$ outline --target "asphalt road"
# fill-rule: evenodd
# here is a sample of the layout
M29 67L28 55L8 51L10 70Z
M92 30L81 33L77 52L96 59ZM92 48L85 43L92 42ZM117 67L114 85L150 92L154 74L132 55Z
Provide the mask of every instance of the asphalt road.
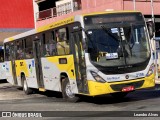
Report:
M13 86L8 83L4 82L0 82L0 111L21 111L19 112L26 111L41 111L44 115L43 111L51 111L45 113L50 115L51 116L55 116L54 118L59 120L64 119L75 120L75 117L70 117L70 116L74 114L78 116L84 116L82 117L76 117L76 120L81 120L82 118L88 120L88 119L95 120L99 119L102 120L107 120L120 119L120 117L124 116L128 116L125 114L129 114L131 116L125 117L122 120L134 119L139 120L159 120L160 118L160 106L160 86L156 86L156 87L152 89L142 90L136 91L129 94L124 99L120 100L112 98L110 95L95 97L86 97L82 96L80 101L76 103L70 103L63 100L61 95L60 93L54 92L49 91L44 93L36 91L34 94L29 95L25 95L21 88L19 87ZM145 111L148 111L154 114L157 114L159 117L136 117L134 116L135 112L135 111L139 114L143 112L145 114L149 114ZM54 117L50 118L46 117L48 118L36 118L38 119L42 119L53 120L53 118ZM9 118L0 118L0 119L9 120ZM21 119L19 118L15 118L15 120ZM55 111L62 111L60 112L53 112ZM112 117L106 117L107 115L108 115ZM81 111L79 112L73 112L75 111ZM113 116L118 116L113 118L112 116ZM115 111L119 111L120 112L115 112ZM68 118L67 116L68 114L69 116ZM34 118L30 118L31 120ZM109 112L114 112L112 113Z

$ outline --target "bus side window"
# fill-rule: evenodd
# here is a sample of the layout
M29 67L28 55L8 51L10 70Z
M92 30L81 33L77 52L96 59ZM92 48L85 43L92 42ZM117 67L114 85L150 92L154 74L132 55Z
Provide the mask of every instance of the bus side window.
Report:
M43 48L44 52L43 56L47 57L48 56L52 56L56 55L56 43L54 35L54 31L50 31L44 34L43 35Z
M10 54L10 48L9 44L5 44L5 61L9 61L10 60L10 56L9 58Z
M0 62L4 62L4 51L1 46L0 51Z
M50 35L49 32L44 33L42 34L43 40L43 56L48 57L46 56L50 56L49 47L49 39Z
M31 37L26 38L28 39L24 39L25 43L25 58L29 59L33 58L33 43Z
M51 34L50 44L49 49L51 55L56 55L56 43L54 31L52 31Z
M69 48L69 35L68 28L62 28L56 31L56 33L57 48L57 51L58 55L65 55L70 53Z
M23 59L24 57L24 51L23 44L23 40L18 40L17 42L16 40L17 51L16 55L16 59Z

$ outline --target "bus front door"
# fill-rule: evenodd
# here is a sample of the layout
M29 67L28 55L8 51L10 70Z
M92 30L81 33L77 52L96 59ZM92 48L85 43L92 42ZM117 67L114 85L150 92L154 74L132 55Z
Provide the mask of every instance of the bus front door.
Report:
M36 74L38 86L40 88L44 88L43 76L42 73L41 58L41 54L40 49L41 45L40 44L40 40L34 40L33 43L33 48L34 54L33 52L35 61Z
M86 68L84 55L84 51L82 45L82 32L80 31L78 32L73 32L72 35L72 43L73 47L72 45L72 50L74 57L75 71L76 75L76 79L79 92L86 93L88 93L88 87L86 79Z
M17 80L16 71L16 66L15 62L16 58L15 53L15 47L14 43L15 42L11 43L10 50L11 61L12 67L12 72L14 83L14 85L17 85L18 84Z

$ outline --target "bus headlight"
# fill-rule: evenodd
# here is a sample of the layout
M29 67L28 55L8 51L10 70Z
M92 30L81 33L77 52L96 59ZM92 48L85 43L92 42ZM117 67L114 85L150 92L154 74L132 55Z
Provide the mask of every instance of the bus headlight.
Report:
M154 65L153 63L150 67L148 72L146 76L148 77L154 73Z
M90 71L92 75L97 82L105 83L106 81L95 72L94 71Z

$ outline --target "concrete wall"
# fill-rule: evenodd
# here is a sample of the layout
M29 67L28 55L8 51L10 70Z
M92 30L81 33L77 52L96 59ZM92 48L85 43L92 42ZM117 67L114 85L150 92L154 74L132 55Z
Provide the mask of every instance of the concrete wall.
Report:
M147 2L136 2L136 10L140 11L144 14L146 15L150 15L151 13L151 4L150 0ZM154 12L155 15L160 15L160 0L157 0L153 2ZM124 2L123 6L124 4L123 9L125 10L129 10L134 9L133 4L133 2L131 1L124 1Z
M104 11L108 9L112 9L116 11L117 10L134 10L133 1L134 0L82 0L82 10L77 11L70 14L65 15L54 18L52 18L45 20L39 21L36 23L37 27L39 27L46 24L56 21L56 20L65 18L69 16L78 14L87 13L93 12ZM150 15L151 13L151 5L150 1L148 2L143 2L147 0L141 0L141 2L136 2L136 9L137 11L141 11L144 15ZM159 15L160 15L160 0L154 0L154 14ZM140 0L135 0L138 1Z

